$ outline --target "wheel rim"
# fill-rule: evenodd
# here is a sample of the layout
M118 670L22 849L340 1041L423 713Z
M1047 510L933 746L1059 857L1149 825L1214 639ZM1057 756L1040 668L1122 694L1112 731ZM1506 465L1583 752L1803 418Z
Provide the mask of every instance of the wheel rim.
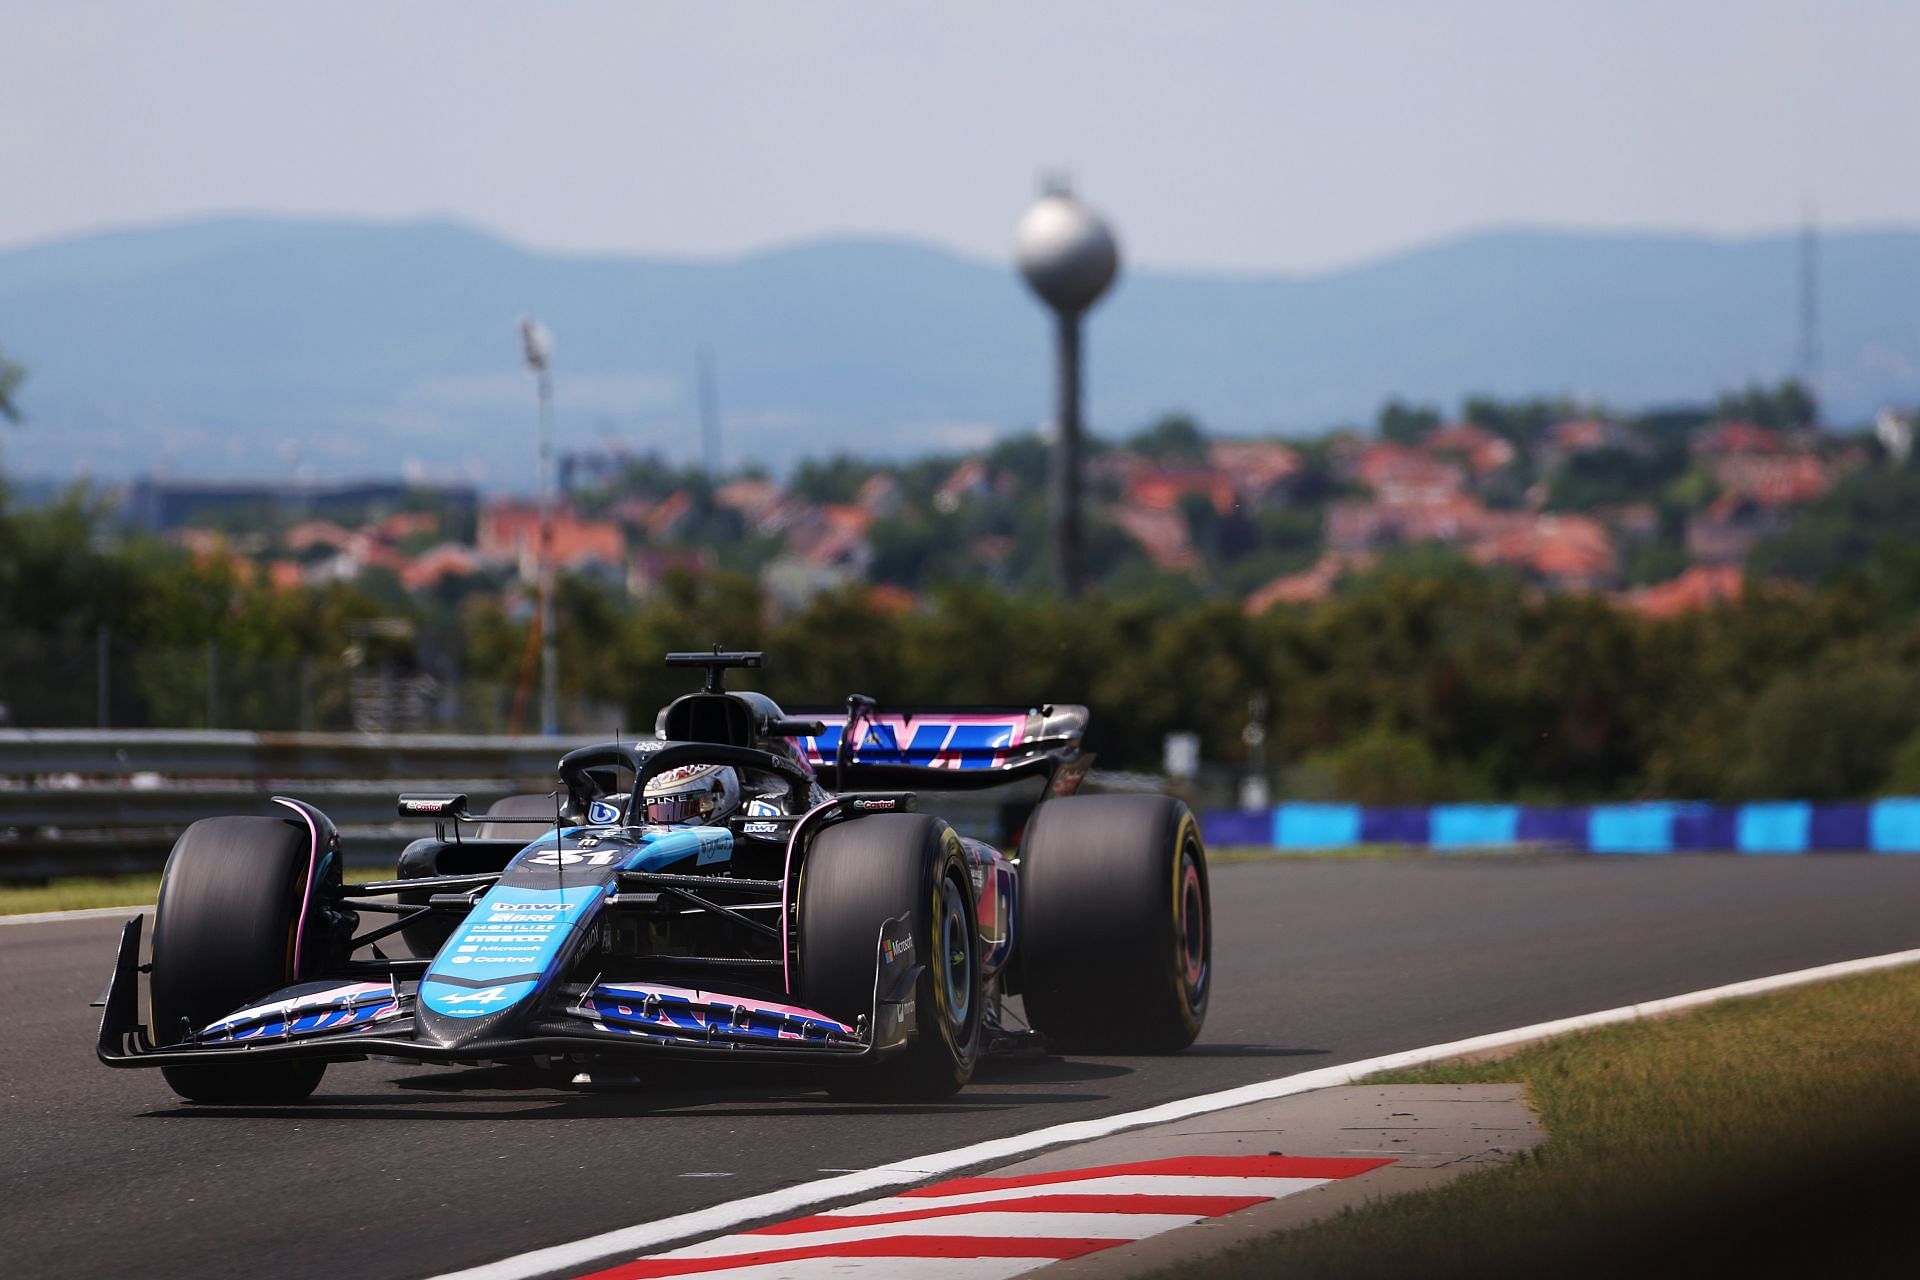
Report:
M1198 994L1204 986L1208 960L1207 917L1205 897L1198 866L1191 849L1185 849L1182 854L1181 883L1179 902L1179 953L1182 961L1184 983L1189 993Z
M943 880L939 921L937 932L940 949L937 966L942 997L948 1019L957 1027L965 1024L970 1013L972 989L972 956L965 899L951 877Z

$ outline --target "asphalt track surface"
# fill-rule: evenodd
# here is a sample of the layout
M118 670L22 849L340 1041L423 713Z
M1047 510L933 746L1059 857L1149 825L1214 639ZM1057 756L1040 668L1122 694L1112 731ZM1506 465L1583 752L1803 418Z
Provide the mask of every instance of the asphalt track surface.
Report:
M945 1104L913 1107L845 1106L782 1079L663 1078L632 1092L581 1094L534 1089L496 1069L446 1070L368 1063L332 1067L313 1104L287 1109L204 1109L177 1103L155 1071L112 1071L94 1062L95 997L109 970L118 921L100 919L0 927L0 1272L10 1277L421 1277L853 1169L1324 1066L1803 967L1920 946L1920 857L1831 855L1810 857L1525 858L1256 864L1215 868L1216 998L1202 1042L1178 1057L1056 1059L996 1072Z

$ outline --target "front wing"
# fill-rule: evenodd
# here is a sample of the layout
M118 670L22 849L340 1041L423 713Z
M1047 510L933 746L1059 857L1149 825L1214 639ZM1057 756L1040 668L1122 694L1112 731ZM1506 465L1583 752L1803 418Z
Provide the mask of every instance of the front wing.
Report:
M468 1063L567 1055L810 1062L866 1059L906 1046L914 1032L914 991L923 966L908 964L898 944L910 934L904 917L886 921L877 939L875 988L871 1010L852 1026L800 1006L649 981L598 982L555 990L509 1032L447 1045L419 1035L412 994L398 982L313 982L290 988L167 1043L155 1044L139 1018L138 975L143 918L136 915L124 925L115 967L104 1001L96 1053L106 1066L137 1067L291 1059L346 1061L378 1056L431 1062Z

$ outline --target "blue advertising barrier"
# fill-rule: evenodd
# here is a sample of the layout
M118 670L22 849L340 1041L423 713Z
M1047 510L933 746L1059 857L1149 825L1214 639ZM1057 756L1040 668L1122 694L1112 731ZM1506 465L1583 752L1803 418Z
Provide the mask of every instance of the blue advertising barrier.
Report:
M1267 809L1209 812L1202 819L1203 838L1211 844L1268 846L1280 850L1329 849L1376 844L1408 844L1443 850L1552 846L1597 854L1636 855L1718 851L1771 855L1853 851L1920 854L1920 798L1893 798L1870 802L1834 803L1777 800L1724 807L1696 802L1644 802L1571 807L1459 804L1413 807L1377 807L1332 803L1284 803Z

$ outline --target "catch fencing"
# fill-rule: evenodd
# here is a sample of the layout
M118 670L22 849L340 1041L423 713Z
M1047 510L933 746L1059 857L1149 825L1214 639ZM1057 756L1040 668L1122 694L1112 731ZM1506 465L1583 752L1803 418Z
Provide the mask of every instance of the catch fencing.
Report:
M1687 802L1650 802L1561 807L1461 804L1412 807L1376 807L1320 803L1284 803L1268 809L1213 811L1203 817L1203 836L1210 845L1258 846L1284 850L1339 849L1370 845L1409 845L1439 850L1538 848L1625 855L1729 851L1750 854L1791 854L1865 851L1920 855L1920 798L1903 797L1851 803L1781 801L1728 805Z

